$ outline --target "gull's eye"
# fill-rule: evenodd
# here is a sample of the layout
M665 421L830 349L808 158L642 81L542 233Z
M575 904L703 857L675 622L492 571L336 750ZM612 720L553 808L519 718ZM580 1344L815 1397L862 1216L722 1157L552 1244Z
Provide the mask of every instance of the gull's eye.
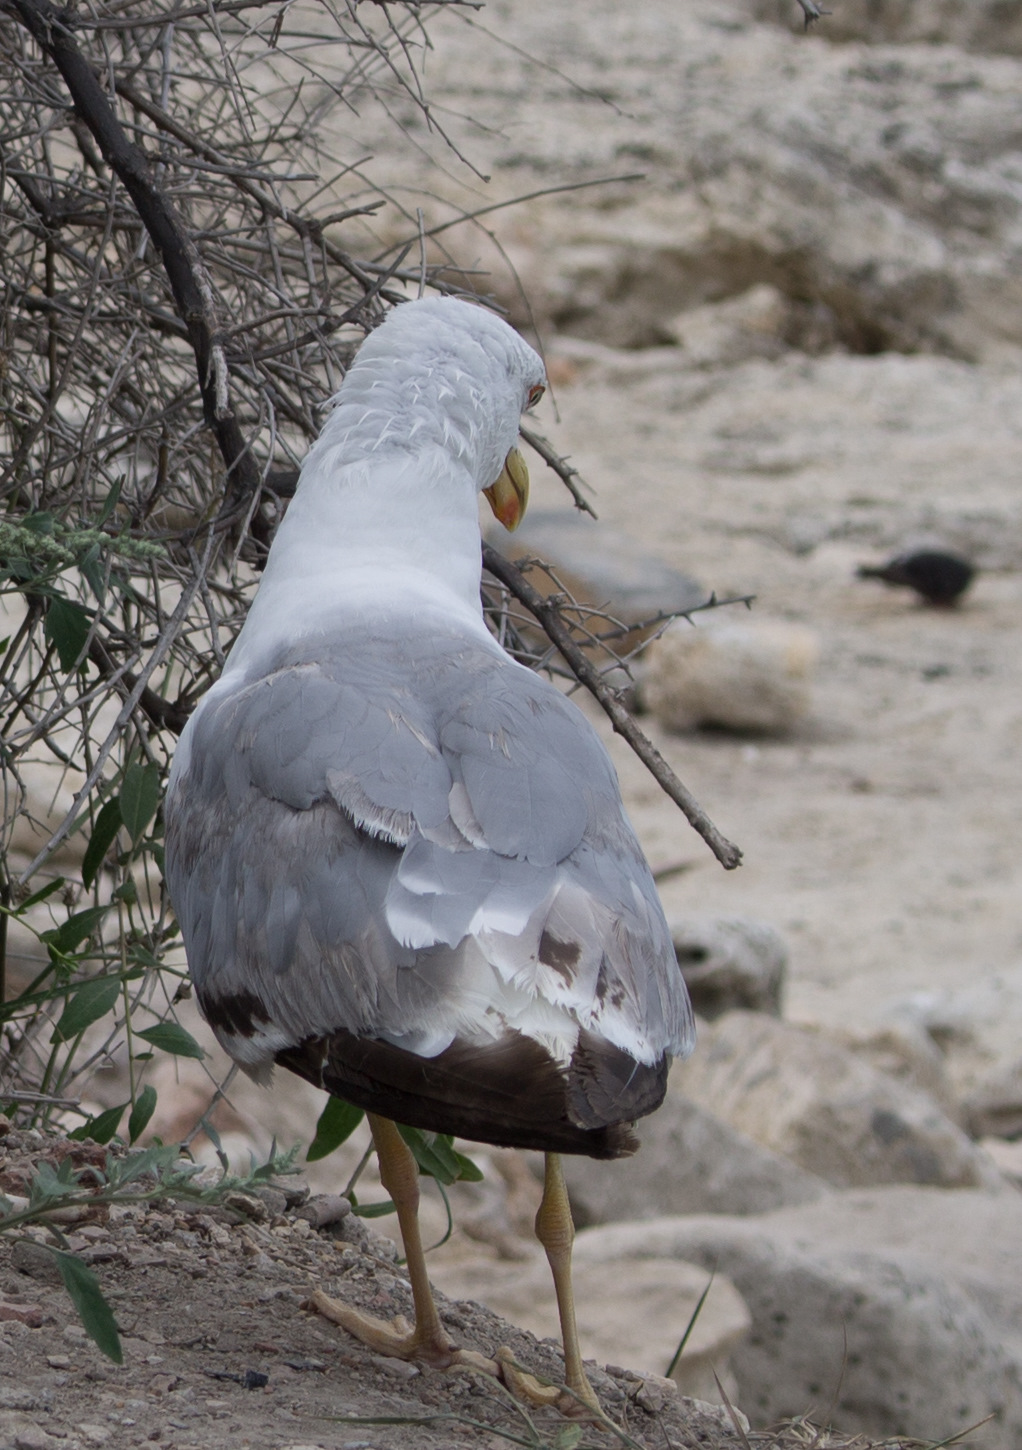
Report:
M545 393L545 386L541 384L537 384L530 389L528 397L527 410L535 406Z

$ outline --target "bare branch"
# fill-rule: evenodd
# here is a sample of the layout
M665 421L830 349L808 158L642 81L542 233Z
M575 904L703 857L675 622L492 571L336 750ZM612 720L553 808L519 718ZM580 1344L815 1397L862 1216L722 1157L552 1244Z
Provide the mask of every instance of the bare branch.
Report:
M488 544L483 543L483 566L495 577L530 611L568 662L573 673L584 684L608 715L616 732L622 735L670 798L674 801L726 870L737 868L743 858L740 849L725 838L649 739L645 736L582 649L575 643L558 607L532 587L519 569Z

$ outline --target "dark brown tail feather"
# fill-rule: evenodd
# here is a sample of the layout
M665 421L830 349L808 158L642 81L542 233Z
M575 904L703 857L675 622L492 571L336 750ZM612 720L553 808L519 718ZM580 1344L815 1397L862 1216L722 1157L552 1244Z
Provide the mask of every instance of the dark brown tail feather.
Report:
M276 1061L305 1079L362 1108L411 1126L498 1145L609 1158L631 1155L639 1145L630 1123L657 1107L664 1097L669 1059L651 1068L638 1064L626 1054L584 1032L568 1073L563 1073L538 1043L517 1033L485 1046L456 1041L436 1058L426 1059L382 1041L360 1039L341 1029L278 1052Z

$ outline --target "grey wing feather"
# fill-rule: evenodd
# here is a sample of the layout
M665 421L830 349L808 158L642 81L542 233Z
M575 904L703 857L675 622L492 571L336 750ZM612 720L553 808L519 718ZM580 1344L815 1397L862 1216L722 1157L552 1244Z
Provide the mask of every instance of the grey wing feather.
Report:
M622 809L613 766L587 721L553 686L476 641L432 635L416 637L313 639L284 657L262 678L209 698L190 728L186 762L168 797L167 873L200 996L207 1001L255 1000L248 1038L225 1026L232 1053L255 1064L283 1046L331 1026L439 1052L457 1033L480 1029L493 1011L526 1013L540 997L644 1060L688 1050L692 1028L685 992L648 867Z

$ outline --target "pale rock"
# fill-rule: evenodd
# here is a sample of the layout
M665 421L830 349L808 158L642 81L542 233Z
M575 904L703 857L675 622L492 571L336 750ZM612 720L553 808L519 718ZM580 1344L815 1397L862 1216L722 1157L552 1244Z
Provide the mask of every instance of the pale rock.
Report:
M661 1373L667 1369L709 1278L704 1269L670 1259L630 1261L623 1273L616 1261L608 1261L598 1240L590 1246L587 1230L577 1235L572 1274L582 1357L643 1372ZM431 1278L450 1298L478 1300L497 1313L540 1337L560 1337L560 1328L552 1278L546 1256L533 1245L528 1261L500 1264L490 1258L463 1256L457 1261L431 1267ZM711 1401L719 1400L713 1380L712 1365L726 1382L728 1356L749 1330L751 1320L739 1293L723 1274L714 1279L673 1376L682 1394Z
M885 1075L824 1034L756 1013L735 1011L704 1027L696 1054L673 1070L677 1088L754 1140L839 1188L889 1183L915 1183L949 1187L1005 1187L993 1164L925 1093Z
M963 1101L962 1108L970 1131L977 1137L991 1137L1010 1139L1022 1138L1022 1057L1005 1062L1000 1062L983 1075Z
M49 1450L63 1442L48 1433L32 1420L21 1414L0 1412L0 1444L13 1450Z
M564 1157L563 1166L576 1219L581 1224L601 1224L622 1220L645 1220L663 1215L717 1212L739 1215L756 1214L816 1199L829 1191L829 1185L821 1178L749 1138L684 1094L676 1068L662 1108L636 1125L642 1146L633 1158L601 1162L581 1157Z
M899 43L958 46L962 49L1006 55L1022 55L1022 15L1017 6L998 0L894 0L842 0L827 15L817 32L818 38L829 42L857 40L873 44ZM759 21L780 21L799 31L804 27L804 13L794 0L752 0L751 12Z
M666 331L685 352L687 361L693 366L706 368L732 366L755 357L777 357L787 349L785 336L790 310L789 300L775 287L762 282L735 297L720 302L704 304L681 313L666 325Z
M669 923L674 947L695 1010L702 1017L712 1019L731 1009L744 1008L780 1015L788 956L786 942L777 930L765 922L742 916L723 917L672 917Z
M1016 52L1022 41L1022 19L1001 0L844 0L806 36L752 18L801 20L796 0L738 0L622 8L608 0L588 6L584 26L570 9L509 0L503 11L518 57L482 43L477 32L449 33L431 60L432 99L488 128L485 169L502 178L505 196L533 192L536 176L614 177L628 157L645 173L643 183L601 187L586 204L577 193L537 197L517 209L501 234L503 258L471 229L447 239L465 265L493 267L492 285L518 321L626 348L650 348L670 340L669 327L678 314L731 300L761 285L776 289L792 308L826 316L831 346L873 358L889 348L998 361L1022 345L1022 213L1018 205L1017 146L1022 100L1015 59L1005 54L966 54L955 46ZM473 209L476 193L449 180L449 158L425 119L412 124L415 154L399 158L382 116L361 126L359 138L388 163L389 178ZM530 73L524 53L571 73L551 109L536 101L549 94L550 72ZM951 44L864 45L827 43L847 31L910 41L943 39ZM611 85L615 111L601 124L594 96ZM390 241L407 236L407 219L396 211Z
M611 529L584 512L566 505L563 509L530 510L512 538L493 535L493 542L512 559L539 558L554 570L556 581L537 569L529 570L529 582L543 594L555 593L561 584L580 602L604 610L630 626L662 613L681 612L706 603L710 591L690 576L653 556L618 529Z
M777 620L733 620L709 621L696 627L683 620L673 622L647 649L641 679L642 702L663 726L679 732L702 726L768 734L787 734L804 719L810 708L810 680L820 652L817 633L803 625Z
M887 1076L926 1093L933 1098L953 1121L968 1129L956 1091L947 1071L944 1055L930 1034L917 1023L902 1019L882 1024L873 1029L845 1035L841 1040L851 1052Z
M1022 1140L1009 1141L998 1137L987 1137L980 1140L980 1146L988 1155L1004 1178L1017 1188L1022 1188Z
M1022 1293L1017 1269L1022 1253L1022 1195L904 1187L838 1192L816 1202L752 1219L717 1216L660 1219L640 1225L612 1225L586 1232L587 1253L600 1253L607 1261L672 1257L716 1267L733 1281L752 1314L752 1331L731 1355L742 1407L758 1425L804 1414L876 1438L900 1434L928 1440L956 1435L992 1413L995 1420L968 1441L987 1450L1014 1450L1022 1440Z

